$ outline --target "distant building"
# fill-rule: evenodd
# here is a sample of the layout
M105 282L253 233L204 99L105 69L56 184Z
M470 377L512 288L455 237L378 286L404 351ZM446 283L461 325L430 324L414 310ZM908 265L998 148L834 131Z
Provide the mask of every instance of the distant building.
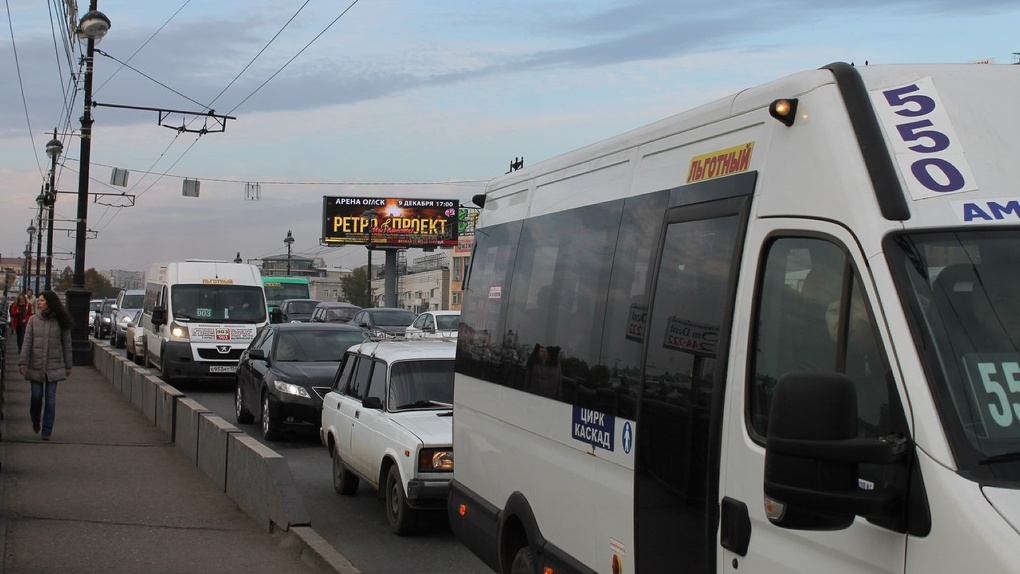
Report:
M145 285L145 272L137 271L111 270L102 272L101 274L108 279L113 287L119 289L144 289Z
M309 258L297 256L292 256L280 255L263 258L261 261L261 271L263 276L289 276L298 277L302 276L311 277L320 277L320 268L324 267L324 261L320 258ZM288 270L288 260L289 262L289 273Z

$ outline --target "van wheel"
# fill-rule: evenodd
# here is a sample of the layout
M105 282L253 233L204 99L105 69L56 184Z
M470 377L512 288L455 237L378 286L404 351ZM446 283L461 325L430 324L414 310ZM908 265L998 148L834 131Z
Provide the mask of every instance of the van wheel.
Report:
M243 393L239 379L236 384L235 395L235 413L236 421L240 424L247 424L253 422L254 418L254 414L244 406Z
M135 355L130 348L125 348L125 355L127 359L133 362L135 362Z
M398 467L394 464L389 470L385 484L385 502L387 519L392 532L401 536L412 534L417 524L417 512L408 505L400 478Z
M345 495L354 495L359 485L359 478L345 467L338 449L334 448L332 460L332 466L333 482L336 492Z
M272 412L271 405L270 396L268 392L262 393L261 410L261 423L263 436L265 440L270 441L278 440L280 435L280 424Z
M162 380L167 383L171 383L169 371L169 366L166 360L165 349L164 352L161 356L160 367L160 375Z
M511 567L510 574L535 574L534 558L530 546L525 546L518 550Z

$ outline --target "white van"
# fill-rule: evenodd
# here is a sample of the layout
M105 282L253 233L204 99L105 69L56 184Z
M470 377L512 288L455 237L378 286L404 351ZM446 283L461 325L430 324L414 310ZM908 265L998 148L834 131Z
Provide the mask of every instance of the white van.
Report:
M253 265L221 261L187 260L186 261L154 264L147 275L143 313L141 321L144 332L146 364L159 368L163 380L229 380L233 378L241 354L255 336L257 330L268 323L267 305L260 270Z
M466 283L456 361L453 438L457 458L447 511L456 536L495 571L506 573L940 573L1020 571L1020 111L1020 67L1005 65L852 66L838 63L775 81L496 178L474 202L482 207Z

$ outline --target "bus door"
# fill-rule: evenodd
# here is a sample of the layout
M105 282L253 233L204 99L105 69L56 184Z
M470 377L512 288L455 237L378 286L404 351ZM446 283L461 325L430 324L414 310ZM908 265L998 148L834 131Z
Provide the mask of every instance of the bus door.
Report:
M853 236L841 225L815 220L782 220L758 220L748 232L744 276L736 302L733 345L723 439L725 457L720 497L722 547L719 572L794 573L822 572L893 573L904 571L907 536L901 527L851 516L846 524L818 526L803 530L782 528L768 521L763 489L766 440L771 399L777 381L786 373L842 373L854 382L858 404L858 435L866 439L909 434L905 410L898 398L890 354L883 343L878 299L867 274L867 264ZM861 465L858 482L865 489L904 479L889 473L893 465Z
M715 571L719 461L719 426L732 302L754 173L679 188L671 193L680 198L704 197L698 192L711 183L712 197L733 196L725 199L672 208L666 214L651 297L637 425L637 438L634 503L635 521L636 571L707 574Z

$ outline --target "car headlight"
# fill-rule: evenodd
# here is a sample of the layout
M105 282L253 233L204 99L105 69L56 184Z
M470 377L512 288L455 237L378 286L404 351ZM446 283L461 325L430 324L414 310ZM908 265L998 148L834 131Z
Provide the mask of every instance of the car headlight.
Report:
M454 468L454 454L452 448L431 448L420 450L418 458L418 472L452 472Z
M298 396L304 398L311 398L306 389L302 386L274 380L273 385L276 390L282 393Z
M185 339L189 338L188 326L174 322L171 322L169 331L172 337L179 339Z

